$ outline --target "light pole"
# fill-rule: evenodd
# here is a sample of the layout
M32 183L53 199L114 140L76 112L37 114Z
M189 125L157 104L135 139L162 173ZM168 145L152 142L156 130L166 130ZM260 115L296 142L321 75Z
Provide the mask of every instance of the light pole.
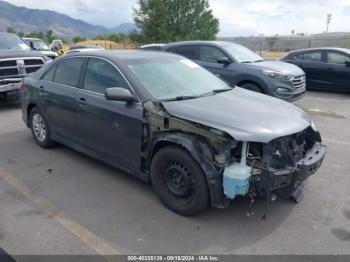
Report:
M326 19L326 34L328 32L329 26L330 23L332 19L332 15L331 14L327 14Z

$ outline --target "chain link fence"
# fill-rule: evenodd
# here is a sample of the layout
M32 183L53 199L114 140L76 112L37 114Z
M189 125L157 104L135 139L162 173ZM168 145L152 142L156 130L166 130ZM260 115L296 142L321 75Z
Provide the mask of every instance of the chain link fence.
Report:
M265 51L278 52L287 52L293 50L316 47L335 47L350 48L350 32L349 34L339 35L325 35L303 36L275 36L267 37L261 36L253 37L255 36L247 37L224 37L218 38L218 40L227 41L237 43L247 47L254 51L259 52Z

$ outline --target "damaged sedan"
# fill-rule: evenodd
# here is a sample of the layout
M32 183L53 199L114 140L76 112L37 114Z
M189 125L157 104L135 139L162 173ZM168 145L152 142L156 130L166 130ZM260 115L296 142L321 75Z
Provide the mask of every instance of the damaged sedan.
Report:
M247 196L251 205L256 198L264 198L268 204L275 196L287 198L293 196L299 201L301 188L308 177L316 172L325 156L326 148L322 143L320 135L312 121L306 113L289 103L267 96L236 87L232 88L217 77L191 61L175 54L138 51L108 51L103 50L86 53L73 53L55 60L37 72L25 78L20 87L23 120L30 129L37 144L46 148L60 143L114 166L147 182L151 182L154 190L166 207L182 215L190 215L200 212L210 205L219 208L225 208L236 196Z

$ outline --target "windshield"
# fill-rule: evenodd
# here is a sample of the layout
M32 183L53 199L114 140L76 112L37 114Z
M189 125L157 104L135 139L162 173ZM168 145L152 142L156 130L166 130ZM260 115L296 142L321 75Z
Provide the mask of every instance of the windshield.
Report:
M42 40L25 40L25 41L29 46L34 47L34 50L46 51L50 50L46 43ZM33 46L30 45L31 42Z
M25 43L25 42L15 35L8 34L10 35L5 34L4 35L0 35L0 50L9 49L17 49L26 50L30 50L30 49Z
M129 69L133 72L136 77L143 85L146 90L157 100L165 100L193 98L231 89L228 85L217 77L188 59L182 58L175 58L170 58L144 59L131 60L128 64Z
M243 46L235 44L226 43L221 46L230 54L230 55L234 57L237 62L242 63L247 63L263 61L263 59L258 55L249 49Z

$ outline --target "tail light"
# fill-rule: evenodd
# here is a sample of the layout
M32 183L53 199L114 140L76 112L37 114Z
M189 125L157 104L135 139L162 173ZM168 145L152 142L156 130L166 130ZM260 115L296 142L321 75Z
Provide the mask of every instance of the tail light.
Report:
M23 92L24 88L24 82L22 81L18 83L18 90L21 92Z

